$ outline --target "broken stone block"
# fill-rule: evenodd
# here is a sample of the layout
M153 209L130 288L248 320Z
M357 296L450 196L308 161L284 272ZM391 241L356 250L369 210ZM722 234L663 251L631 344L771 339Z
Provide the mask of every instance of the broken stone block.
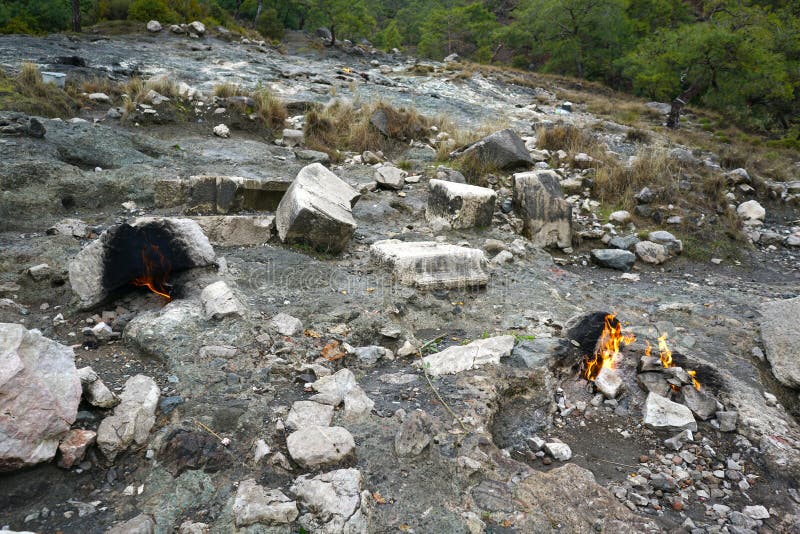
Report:
M637 375L637 380L646 391L655 393L663 396L667 396L670 390L670 385L660 372L642 372ZM661 367L660 361L658 366Z
M318 393L310 399L316 402L337 406L343 402L350 391L358 387L353 373L348 369L342 369L331 375L322 377L309 385L310 388Z
M601 266L626 272L630 271L636 259L635 255L627 250L613 249L593 249L590 254L593 262Z
M350 468L331 471L316 476L302 475L296 479L290 489L304 507L311 512L301 517L299 521L309 532L332 533L338 532L359 533L368 531L362 504L362 475L358 470Z
M279 238L285 243L302 243L323 251L334 253L341 252L347 245L357 226L351 210L360 196L356 191L319 163L303 167L277 207L275 222Z
M483 165L500 169L507 169L529 165L533 163L530 155L525 147L524 141L512 129L506 129L493 133L464 148L452 153L450 157L459 157L463 156L474 157Z
M440 352L423 357L421 363L415 361L415 365L423 365L429 374L435 376L443 374L453 374L488 364L499 364L502 357L509 357L514 347L515 340L514 336L507 335L476 340L466 345L454 345Z
M85 400L94 406L105 408L110 408L116 405L120 401L117 397L105 384L91 367L85 367L78 370L78 374L82 385L83 393Z
M383 240L373 244L370 249L373 259L390 265L397 280L404 284L417 286L423 289L471 287L487 285L489 276L485 270L487 261L482 250L435 242L405 242L397 240Z
M155 412L160 394L160 389L152 378L142 375L136 375L127 380L120 398L120 403L114 410L113 414L107 417L101 422L97 431L97 444L103 454L111 461L120 453L133 443L141 445L147 442L150 430L155 422Z
M205 319L219 319L230 316L244 316L244 309L241 303L227 284L223 281L218 281L204 288L200 296L204 313Z
M406 172L392 165L385 164L375 170L374 178L378 185L386 189L399 190L403 189L405 184Z
M159 180L154 184L154 202L156 207L161 208L170 208L182 205L187 202L188 188L188 182L177 177L172 177Z
M46 233L49 235L62 235L83 238L88 235L88 229L87 224L80 220L67 218L68 219L63 219L51 227L47 229Z
M650 391L647 397L643 411L644 424L648 427L654 429L660 429L674 431L686 430L697 431L697 424L690 410L684 405L673 402L666 398Z
M432 179L429 183L429 193L426 214L426 218L429 222L435 219L444 219L452 228L459 229L475 227L487 227L491 225L496 198L496 194L492 189L447 181Z
M285 420L285 426L288 430L293 431L309 425L324 426L329 426L333 417L334 407L330 405L322 404L312 401L295 401Z
M222 246L254 246L263 244L271 240L274 224L274 216L266 216L235 215L237 216L208 216L192 217L191 219L198 223L213 245Z
M719 430L722 432L732 432L736 431L737 424L738 420L738 412L734 411L720 411L715 414L719 424Z
M685 385L681 390L683 398L683 402L692 412L695 416L703 420L707 420L714 416L717 410L717 401L705 391L696 389L690 385Z
M55 456L60 440L69 430L77 415L81 394L81 384L74 362L74 354L72 349L42 336L38 330L28 330L18 324L0 323L0 472L9 471L51 460Z
M148 274L161 275L212 264L215 259L214 249L197 223L188 219L144 217L136 219L132 225L126 223L114 226L105 231L95 240L82 249L70 263L68 268L71 287L79 297L81 308L89 308L103 302L111 292L130 284L133 280ZM149 274L143 258L146 253L150 259L159 260L157 265L151 266ZM152 249L152 245L156 245L156 254ZM162 262L158 255L164 256Z
M572 453L571 448L567 444L558 442L551 443L546 443L544 446L544 451L556 460L559 461L567 461L571 459Z
M96 437L96 432L90 430L72 429L67 434L58 447L61 456L58 462L58 466L67 469L82 461L89 446L95 443Z
M760 323L766 358L771 366L772 372L776 379L786 386L795 389L800 388L800 359L798 355L800 351L800 338L797 334L800 324L800 296L791 299L777 300L767 302L761 305L760 310L761 314Z
M594 382L596 388L607 398L612 399L617 397L622 389L623 385L622 379L621 379L616 371L607 367L602 367Z
M296 502L291 500L278 489L266 489L251 478L239 483L233 506L234 521L237 527L243 527L255 524L274 525L290 523L294 521L299 514Z
M287 128L283 130L282 134L284 145L288 147L293 147L302 145L304 142L304 134L302 130L290 129Z
M634 248L637 257L645 263L654 264L656 265L665 262L669 257L669 253L666 247L663 245L649 241L641 241L636 243Z
M302 467L308 469L325 468L338 464L352 457L355 451L355 443L352 435L344 427L333 427L314 425L308 425L290 434L287 438L287 447L291 458Z
M523 220L523 234L538 247L546 247L555 245L561 248L570 247L572 239L572 205L563 198L558 176L555 172L548 170L539 170L530 172L518 173L513 175L513 203L515 211Z

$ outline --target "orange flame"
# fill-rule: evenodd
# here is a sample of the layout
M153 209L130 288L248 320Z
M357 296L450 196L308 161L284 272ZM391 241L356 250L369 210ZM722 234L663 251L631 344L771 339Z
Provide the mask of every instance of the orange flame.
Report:
M145 270L145 274L131 281L133 285L147 288L152 292L160 296L169 302L172 298L167 289L167 282L171 267L170 263L162 253L157 245L150 244L141 251L142 260Z
M619 348L622 343L629 344L635 342L635 337L630 333L623 334L621 330L621 324L618 320L615 327L614 323L615 314L610 314L605 317L604 323L604 327L598 342L598 346L593 355L585 357L585 366L582 376L591 381L595 380L602 368L607 368L614 369L616 364L616 359L620 357Z
M664 368L669 368L673 366L672 353L668 347L666 341L667 335L666 333L658 338L660 360ZM696 370L687 370L687 374L691 377L692 382L695 388L700 392L701 386L700 382L696 378ZM648 342L648 346L645 352L646 357L650 355L650 346ZM673 391L677 391L679 389L675 386L671 385Z

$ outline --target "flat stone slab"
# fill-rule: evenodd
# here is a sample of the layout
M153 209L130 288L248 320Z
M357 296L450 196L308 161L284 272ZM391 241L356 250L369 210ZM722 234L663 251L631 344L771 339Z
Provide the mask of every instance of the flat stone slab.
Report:
M372 256L375 261L390 265L396 278L403 284L414 285L423 289L472 287L487 285L489 277L485 269L487 261L482 250L429 241L417 242L405 242L397 240L383 240L373 244L370 249Z
M453 228L460 229L474 227L487 227L491 225L496 197L496 193L489 188L435 179L429 181L429 191L426 215L426 220L443 219Z
M670 400L652 392L648 394L643 411L644 425L650 428L674 431L688 430L697 431L697 425L694 416L688 407L671 401Z
M182 206L190 213L226 214L244 210L274 210L292 183L292 178L281 177L263 178L252 178L236 176L214 175L195 175L185 179L172 177L159 180L154 187L154 200L156 207L164 208Z
M274 216L236 215L231 216L200 216L191 218L200 226L212 244L219 246L254 246L263 244L269 241L273 235L274 223Z
M440 352L423 357L421 365L425 367L428 373L434 376L445 374L452 374L472 369L486 364L499 364L501 357L509 357L514 347L515 340L514 336L506 335L477 340L465 345L452 346Z
M789 299L772 301L762 304L760 322L762 338L765 346L766 357L772 367L772 371L777 380L788 387L800 388L800 338L800 297Z

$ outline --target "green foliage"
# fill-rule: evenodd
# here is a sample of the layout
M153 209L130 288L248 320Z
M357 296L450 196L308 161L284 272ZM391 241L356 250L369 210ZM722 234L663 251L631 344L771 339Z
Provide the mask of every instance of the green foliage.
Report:
M460 6L448 9L442 8L433 10L423 23L421 29L422 37L419 42L419 52L424 55L436 58L442 58L453 53L466 56L472 56L480 60L487 60L491 55L491 49L494 33L499 27L494 15L487 10L484 6L477 2L464 6Z
M284 27L280 20L278 20L278 15L276 10L271 8L263 11L257 20L255 28L261 35L269 39L278 40L282 39L284 34Z
M375 21L370 15L363 0L309 0L310 4L309 16L311 22L318 26L326 26L331 32L334 43L341 38L348 38L352 39L366 36L375 25Z
M145 22L151 20L157 20L161 22L174 22L178 20L178 15L168 6L164 0L133 0L128 9L128 19Z
M376 35L376 45L387 51L395 48L399 49L402 45L402 35L399 30L398 25L396 20L391 20L385 28Z

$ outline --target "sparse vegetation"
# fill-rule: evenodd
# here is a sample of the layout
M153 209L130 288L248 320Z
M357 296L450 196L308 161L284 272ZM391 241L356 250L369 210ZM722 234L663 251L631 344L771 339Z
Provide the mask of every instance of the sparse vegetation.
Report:
M223 82L225 83L216 84L213 89L213 95L220 98L228 98L236 96L243 96L248 95L248 92L238 84L230 82Z
M53 84L44 82L37 66L31 63L23 63L18 74L13 78L0 71L0 109L19 111L30 114L51 117L72 117L77 106L76 100L70 94Z
M254 102L254 111L263 124L274 130L282 128L288 115L286 108L270 91L264 88L258 88L252 95Z

